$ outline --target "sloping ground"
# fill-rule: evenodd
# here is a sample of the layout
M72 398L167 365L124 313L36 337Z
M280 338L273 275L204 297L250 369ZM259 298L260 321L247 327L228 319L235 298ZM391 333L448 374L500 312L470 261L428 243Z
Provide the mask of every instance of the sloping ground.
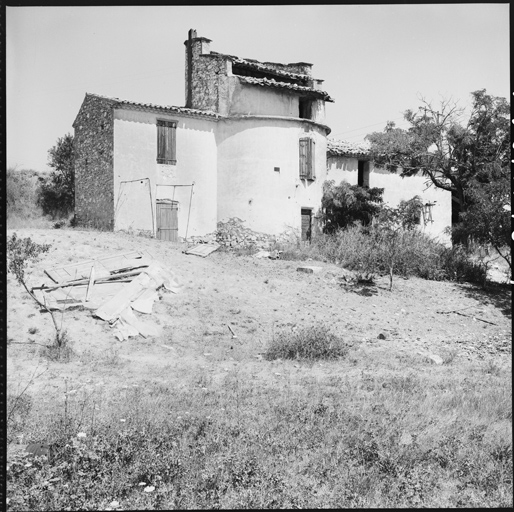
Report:
M9 488L12 509L107 509L110 502L121 502L123 509L283 507L512 506L511 304L509 288L491 284L487 291L468 284L397 279L392 293L388 291L388 278L379 278L375 286L349 286L344 279L346 270L323 262L305 262L323 268L319 273L298 273L297 267L306 263L238 256L217 251L205 258L181 253L185 246L119 233L67 230L15 230L20 236L53 246L27 273L30 287L49 282L42 270L131 251L147 251L176 275L183 285L179 294L161 290L151 315L137 315L160 328L160 336L118 341L111 326L83 307L57 314L68 333L73 352L68 360L54 360L40 344L50 343L54 333L49 313L42 313L22 288L8 275L8 402L22 395L8 430ZM97 469L91 469L87 453L78 451L70 460L85 463L83 474L68 474L52 465L44 470L47 479L57 470L62 479L53 492L39 485L39 470L19 459L20 443L65 441L78 450L77 430L63 433L60 421L72 416L95 456L107 457L116 442L131 456L116 463L101 460ZM314 362L267 360L262 355L275 334L317 324L327 326L351 346L343 360ZM178 459L183 469L174 477L166 476ZM146 495L142 481L158 488ZM115 468L117 477L96 477ZM133 435L135 449L125 438Z
M473 285L397 278L392 293L387 290L387 278L379 278L376 286L345 286L341 278L345 271L334 265L321 262L308 262L323 267L321 273L309 274L297 272L298 262L262 259L234 255L218 251L205 258L182 254L183 247L156 240L122 234L67 230L17 230L19 237L29 236L37 243L51 243L52 249L28 273L32 287L48 281L43 269L134 250L146 250L178 276L185 288L180 294L162 291L150 317L141 314L142 319L158 324L162 336L144 339L140 336L119 343L107 322L92 317L92 312L84 309L70 310L58 315L68 332L76 357L66 364L54 363L60 370L40 378L33 387L44 386L51 375L81 379L93 377L115 386L125 382L178 380L193 367L211 367L213 376L222 375L227 366L239 365L248 366L265 378L272 364L260 361L259 357L275 332L320 323L324 324L369 357L390 360L399 357L420 360L427 354L434 354L454 362L489 360L509 361L511 349L511 305L509 290L492 284L487 292ZM22 288L8 275L8 340L18 342L47 343L54 333L48 313L41 313ZM9 379L25 380L38 360L39 347L11 344L9 348ZM331 363L315 371L342 372L341 364ZM237 337L233 340L229 325Z

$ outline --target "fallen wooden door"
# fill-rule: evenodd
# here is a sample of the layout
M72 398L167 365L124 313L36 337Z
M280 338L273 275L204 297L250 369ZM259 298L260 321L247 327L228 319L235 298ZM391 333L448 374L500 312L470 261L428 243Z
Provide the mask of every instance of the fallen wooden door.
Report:
M301 208L301 241L311 241L312 221L312 209L305 209Z
M159 201L156 206L157 234L157 238L163 240L174 242L178 242L178 201Z

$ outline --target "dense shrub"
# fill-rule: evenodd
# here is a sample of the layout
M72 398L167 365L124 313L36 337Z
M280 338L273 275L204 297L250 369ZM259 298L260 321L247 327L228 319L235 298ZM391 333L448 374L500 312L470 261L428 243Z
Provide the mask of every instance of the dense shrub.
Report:
M391 247L390 234L384 232L378 223L367 228L357 224L345 229L341 229L331 234L323 234L314 238L311 243L288 248L282 247L281 259L300 261L310 259L334 263L348 269L357 271L364 275L382 275L390 272L391 259L394 255L394 274L405 277L412 276L433 280L444 280L465 281L482 285L485 281L487 272L486 264L474 261L471 253L461 245L449 247L417 229L399 228L395 247Z
M43 218L43 212L38 202L41 177L35 170L18 170L13 167L9 167L6 173L6 211L8 228L25 227L33 227L38 220Z
M343 357L347 354L348 348L342 339L331 332L328 328L323 325L316 325L300 329L295 332L283 332L274 336L266 352L265 356L267 360L280 359L306 359L310 360L325 359L332 359Z
M347 181L342 181L339 185L335 185L333 179L325 182L323 186L322 209L322 219L324 232L331 233L341 228L345 228L357 222L366 225L370 224L372 220L380 211L383 200L382 198L384 190L383 188L372 188L355 185L350 185Z
M480 262L473 261L470 254L463 245L456 245L451 248L443 248L440 252L440 267L444 270L446 278L450 280L465 281L482 284L486 281L487 269L486 265Z

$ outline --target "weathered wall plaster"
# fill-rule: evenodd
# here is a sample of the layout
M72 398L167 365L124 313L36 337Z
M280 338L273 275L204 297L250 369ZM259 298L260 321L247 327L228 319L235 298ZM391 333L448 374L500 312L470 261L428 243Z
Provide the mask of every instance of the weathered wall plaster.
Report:
M114 178L114 190L117 207L115 229L132 229L152 231L155 227L155 204L157 199L166 198L179 201L178 221L179 225L179 236L184 237L187 229L189 235L201 235L216 230L216 212L217 197L216 148L214 133L216 122L208 119L179 115L164 114L122 109L117 109L115 113ZM176 145L177 165L167 165L157 164L157 119L177 121ZM192 200L190 187L174 187L170 185L190 185L195 181ZM129 184L122 184L121 181L139 180ZM191 205L189 224L188 219L190 201ZM149 178L151 187L143 178ZM150 191L152 207L150 209Z
M241 84L237 76L229 77L229 114L232 115L244 114L296 117L299 117L299 105L298 96L293 94L270 88Z
M249 117L233 120L221 120L218 125L217 143L218 147L218 220L223 222L232 217L238 217L246 221L246 225L253 230L271 234L279 234L289 227L299 229L301 224L301 208L312 208L315 214L320 208L323 182L326 178L326 137L324 128L300 121L268 118ZM311 136L315 142L315 163L316 177L315 181L299 180L299 138Z

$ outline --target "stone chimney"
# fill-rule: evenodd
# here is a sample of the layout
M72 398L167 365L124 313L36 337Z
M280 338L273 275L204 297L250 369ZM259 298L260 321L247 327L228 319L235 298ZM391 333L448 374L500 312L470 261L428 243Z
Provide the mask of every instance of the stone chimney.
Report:
M190 29L188 33L188 39L184 43L186 47L185 79L186 85L186 108L192 108L193 104L193 96L192 92L193 88L193 80L196 61L200 55L210 54L210 46L211 40L203 37L197 37L196 30Z

